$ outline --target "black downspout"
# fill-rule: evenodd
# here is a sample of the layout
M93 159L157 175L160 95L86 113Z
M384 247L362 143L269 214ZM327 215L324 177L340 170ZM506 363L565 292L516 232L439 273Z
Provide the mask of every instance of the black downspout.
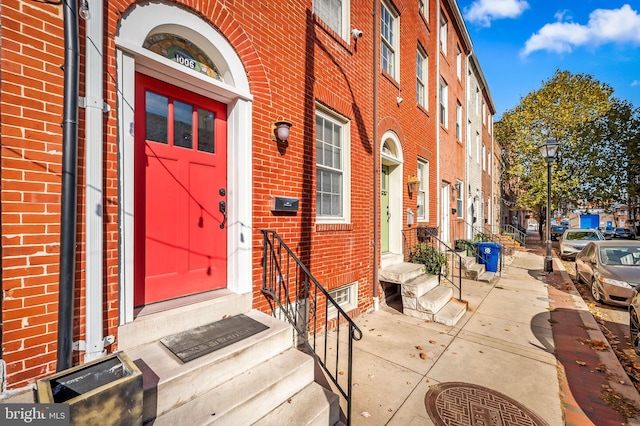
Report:
M65 56L64 61L64 99L63 122L62 161L61 214L60 246L59 298L58 315L57 372L64 370L72 367L73 339L74 284L75 276L76 237L77 183L78 96L79 88L79 46L77 0L64 0L63 7Z

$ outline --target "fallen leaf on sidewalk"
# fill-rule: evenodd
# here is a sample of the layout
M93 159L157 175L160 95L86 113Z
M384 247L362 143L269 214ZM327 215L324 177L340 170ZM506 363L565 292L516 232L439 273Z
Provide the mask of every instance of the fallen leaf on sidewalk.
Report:
M576 363L581 366L586 366L586 363L581 361L577 361L576 359Z
M434 340L429 340L430 345L431 344L433 344L438 343Z
M371 417L370 413L369 413L365 411L366 412L362 412L361 415L361 416L366 418Z
M420 354L420 358L424 360L425 358L426 360L428 356L425 353L421 352Z
M416 349L419 350L423 350L423 347L421 346L416 346Z

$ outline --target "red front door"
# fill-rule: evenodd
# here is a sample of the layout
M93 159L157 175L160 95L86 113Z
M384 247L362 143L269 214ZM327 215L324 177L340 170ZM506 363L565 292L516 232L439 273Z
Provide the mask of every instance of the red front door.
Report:
M226 219L226 105L140 74L136 74L135 122L135 213L134 217L135 235L135 305L137 306L219 288L226 286L226 248L227 244Z

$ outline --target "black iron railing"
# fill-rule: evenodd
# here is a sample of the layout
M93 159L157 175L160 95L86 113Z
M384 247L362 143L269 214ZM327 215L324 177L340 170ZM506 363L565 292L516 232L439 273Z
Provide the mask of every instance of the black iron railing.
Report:
M526 233L512 225L506 224L502 224L500 230L500 235L506 235L510 236L516 241L522 245L526 245Z
M318 362L346 401L346 424L351 425L352 391L352 374L353 342L362 339L362 332L348 315L311 274L306 267L274 231L262 230L264 242L263 247L263 283L261 292L267 298L273 315L290 323L295 329L296 344L310 353ZM346 349L340 339L340 332L346 328L347 335ZM346 360L339 355L346 351ZM346 373L346 386L344 382Z
M438 238L438 228L424 227L420 227L402 229L404 262L410 262L418 257L424 259L428 272L438 276L440 280L445 280L456 289L458 294L457 299L462 301L462 256L445 243ZM441 263L444 267L438 267L434 270L430 270L433 265L440 265Z

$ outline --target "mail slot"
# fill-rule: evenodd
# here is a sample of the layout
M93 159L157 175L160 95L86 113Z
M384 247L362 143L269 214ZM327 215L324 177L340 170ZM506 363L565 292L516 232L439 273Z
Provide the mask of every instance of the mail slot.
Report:
M271 199L272 203L271 207L271 211L280 212L297 212L298 208L299 200L296 198L280 197L272 196Z

